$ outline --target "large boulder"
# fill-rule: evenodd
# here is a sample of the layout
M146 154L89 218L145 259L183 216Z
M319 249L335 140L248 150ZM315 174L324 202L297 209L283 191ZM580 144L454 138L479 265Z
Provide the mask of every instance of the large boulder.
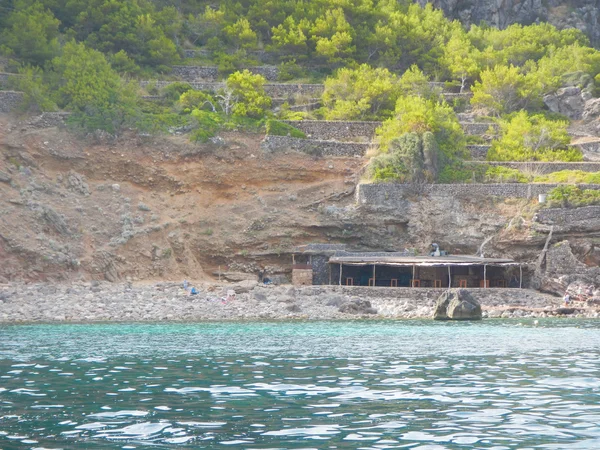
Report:
M480 303L465 289L455 289L453 290L448 290L439 297L436 303L433 316L434 320L482 320L482 312Z
M552 112L559 113L566 116L571 119L576 120L581 119L585 105L585 97L579 87L569 86L558 90L556 93L547 95L542 98L545 104Z
M352 301L345 303L340 306L338 310L343 313L354 314L377 314L377 310L372 307L371 303L367 300L357 299L353 299Z

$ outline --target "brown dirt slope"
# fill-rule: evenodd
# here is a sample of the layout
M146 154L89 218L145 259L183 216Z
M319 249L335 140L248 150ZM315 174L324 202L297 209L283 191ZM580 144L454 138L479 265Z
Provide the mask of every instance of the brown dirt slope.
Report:
M334 202L338 207L351 203L357 176L366 161L359 158L316 159L299 153L268 154L259 149L262 136L231 133L223 136L224 143L199 145L188 143L184 137L143 137L132 135L113 141L99 137L79 137L61 128L38 128L24 121L19 122L0 116L0 172L10 179L0 182L0 280L24 280L90 278L115 280L130 277L134 280L200 278L212 277L217 270L257 271L261 267L277 273L293 245L310 241L327 242L344 231L335 220L322 213L323 202Z

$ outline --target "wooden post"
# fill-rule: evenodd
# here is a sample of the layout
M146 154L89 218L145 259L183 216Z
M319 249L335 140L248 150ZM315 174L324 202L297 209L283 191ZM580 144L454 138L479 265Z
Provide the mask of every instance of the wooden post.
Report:
M485 288L487 287L486 280L486 273L487 265L484 264L484 273L483 278L484 276L483 281L484 279L483 287Z
M332 285L332 274L331 265L332 264L328 263L328 267L329 281L329 285Z
M521 290L522 286L522 267L523 266L519 265L520 275L519 287Z
M449 282L448 287L451 288L451 267L452 266L448 265L448 270Z
M340 287L342 284L342 277L343 265L344 264L340 263L340 268L339 283Z
M413 264L412 268L412 272L411 287L414 287L415 271L415 265Z
M376 283L376 266L374 263L373 268L373 287L375 287Z

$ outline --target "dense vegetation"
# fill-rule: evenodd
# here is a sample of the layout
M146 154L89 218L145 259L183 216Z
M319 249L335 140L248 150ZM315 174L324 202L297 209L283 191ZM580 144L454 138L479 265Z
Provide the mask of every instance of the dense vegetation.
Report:
M205 141L223 129L266 129L270 133L303 137L300 131L285 126L275 119L383 120L384 124L378 132L381 154L374 159L371 172L375 180L428 181L523 180L522 175L495 166L476 170L465 164L467 140L455 114L465 104L448 102L429 81L443 81L462 93L471 86L473 110L499 122L500 136L493 143L488 159L502 161L581 161L581 153L569 148L565 121L547 114L542 97L564 85L576 85L595 94L600 71L600 52L590 47L586 37L577 29L558 30L549 24L513 25L502 31L482 24L466 29L429 6L423 8L407 0L311 0L224 0L215 3L202 0L180 0L174 5L162 0L6 0L0 7L0 53L11 59L6 68L21 74L12 87L26 92L25 108L43 110L67 109L74 112L71 121L85 130L102 129L114 134L132 127L145 132L163 132L175 129L190 130L191 139ZM266 80L243 69L265 60L278 65L280 80L325 82L321 108L311 113L291 112L285 104L275 114L263 87ZM199 92L182 82L159 91L149 85L146 91L162 96L158 104L141 100L139 85L127 80L168 77L172 64L216 65L227 84L217 92ZM185 49L203 50L195 60L183 59Z

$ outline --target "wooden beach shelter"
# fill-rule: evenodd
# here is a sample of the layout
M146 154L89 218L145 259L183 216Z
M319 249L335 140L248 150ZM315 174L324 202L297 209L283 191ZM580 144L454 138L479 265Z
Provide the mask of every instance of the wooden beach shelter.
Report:
M459 287L468 288L511 287L523 288L523 274L521 265L513 260L496 258L485 258L474 256L453 255L435 256L386 256L379 253L372 256L366 253L351 255L334 255L329 259L330 275L335 270L337 276L334 282L329 284L397 287L401 286L410 287L429 287L438 288Z

